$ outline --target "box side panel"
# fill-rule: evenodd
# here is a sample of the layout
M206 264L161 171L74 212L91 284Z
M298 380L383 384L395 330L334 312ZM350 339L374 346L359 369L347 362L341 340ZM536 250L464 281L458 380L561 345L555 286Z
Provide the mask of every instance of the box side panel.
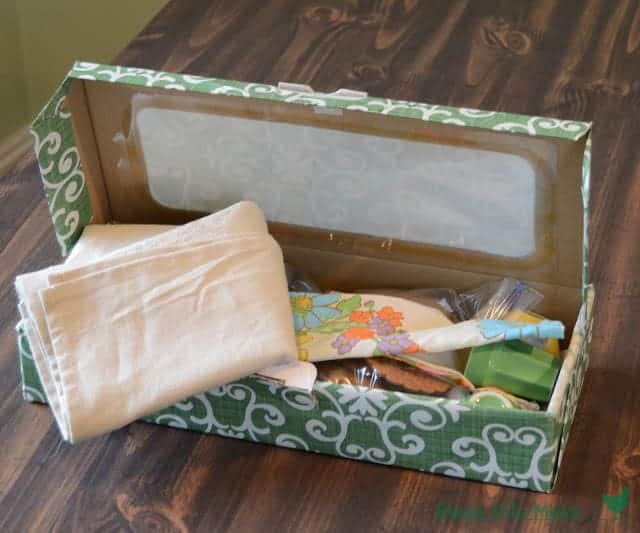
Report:
M70 112L66 109L66 100L73 78L67 78L59 88L50 101L31 126L31 132L34 138L34 147L44 188L45 195L50 210L55 233L63 255L67 255L79 237L84 227L91 221L92 213L82 165L74 136Z
M219 94L308 105L355 110L476 128L572 140L580 139L590 130L590 123L491 111L452 107L384 98L370 97L352 93L310 93L282 89L269 85L203 77L184 74L162 72L153 70L83 62L76 62L69 75L80 79L95 80L147 87L158 87L176 91L186 91L211 94Z
M92 118L89 111L85 86L81 80L74 80L69 89L67 97L67 106L71 114L71 119L77 151L82 165L82 170L91 208L91 223L96 224L105 224L112 220L108 193L105 188L102 167L97 148Z
M593 320L593 312L595 301L595 290L589 286L586 290L586 298L573 334L578 339L572 345L565 358L559 379L565 381L565 384L557 384L566 390L560 391L562 400L555 414L561 422L562 430L556 468L556 478L562 461L575 415L582 387L589 362Z
M539 491L550 491L558 444L556 423L545 413L474 409L458 402L354 387L349 385L316 384L312 397L298 391L255 379L249 378L196 396L150 416L145 420L160 424L324 454Z
M147 422L195 431L336 456L539 491L550 491L558 443L557 422L545 413L483 409L476 409L454 401L359 388L350 385L316 384L312 395L257 378L247 378L192 397L144 418ZM18 327L24 397L29 401L46 402L25 336Z
M583 211L583 252L582 256L583 260L582 278L583 282L583 302L587 299L586 288L590 285L589 264L589 211L590 189L591 163L591 155L592 135L588 134L585 145L585 149L583 154L582 171L582 185Z

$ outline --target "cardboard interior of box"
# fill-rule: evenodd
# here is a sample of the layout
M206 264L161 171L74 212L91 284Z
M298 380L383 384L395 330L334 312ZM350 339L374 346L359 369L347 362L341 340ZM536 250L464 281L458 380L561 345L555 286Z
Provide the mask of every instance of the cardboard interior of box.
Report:
M582 165L585 137L578 141L532 136L346 110L327 110L273 101L178 92L78 79L72 83L66 105L72 110L73 125L93 209L93 223L182 223L242 199L253 199L264 208L273 234L283 247L286 259L327 289L350 291L355 289L437 287L470 288L488 280L511 276L527 281L546 296L536 311L565 323L570 337L582 300L583 228Z

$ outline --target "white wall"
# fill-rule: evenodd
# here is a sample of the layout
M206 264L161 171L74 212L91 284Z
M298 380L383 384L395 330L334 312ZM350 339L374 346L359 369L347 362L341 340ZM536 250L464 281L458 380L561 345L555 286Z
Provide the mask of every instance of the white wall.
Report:
M0 141L21 126L29 122L46 102L73 62L77 59L99 62L109 62L144 26L167 0L112 0L103 2L76 0L0 0Z

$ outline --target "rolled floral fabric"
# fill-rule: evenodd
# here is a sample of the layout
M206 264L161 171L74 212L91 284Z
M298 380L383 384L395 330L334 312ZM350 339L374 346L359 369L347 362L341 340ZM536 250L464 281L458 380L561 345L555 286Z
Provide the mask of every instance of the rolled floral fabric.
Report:
M301 360L317 362L341 359L383 356L392 357L437 377L442 378L471 391L473 386L458 369L464 368L464 361L459 360L461 355L452 350L430 355L428 362L417 357L424 354L412 333L447 327L455 325L438 305L431 306L394 296L382 294L353 294L337 292L322 293L290 292L290 297L299 356Z
M290 297L300 358L304 360L317 361L355 357L388 356L410 355L418 353L422 350L409 333L454 325L440 309L393 296L368 294L352 294L336 292L318 293L291 292Z

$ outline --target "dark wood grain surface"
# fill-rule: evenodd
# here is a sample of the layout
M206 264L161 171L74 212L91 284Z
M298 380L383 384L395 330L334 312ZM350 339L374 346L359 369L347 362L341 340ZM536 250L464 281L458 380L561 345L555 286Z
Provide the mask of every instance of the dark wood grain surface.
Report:
M62 444L47 408L24 403L21 398L14 327L17 320L13 282L16 274L48 266L59 259L36 167L30 156L0 182L0 531L145 530L320 531L515 530L640 531L640 110L640 4L627 0L520 0L364 1L236 0L216 1L176 0L169 3L115 61L121 64L251 81L307 83L324 92L343 87L367 90L372 95L594 121L591 226L591 267L598 294L591 363L558 483L551 496L271 447L138 423L99 439L73 446ZM535 505L578 510L582 520L439 521L435 512L438 502L460 507L489 507L500 502L529 510ZM618 492L630 486L630 505L618 520L602 505L601 494Z

